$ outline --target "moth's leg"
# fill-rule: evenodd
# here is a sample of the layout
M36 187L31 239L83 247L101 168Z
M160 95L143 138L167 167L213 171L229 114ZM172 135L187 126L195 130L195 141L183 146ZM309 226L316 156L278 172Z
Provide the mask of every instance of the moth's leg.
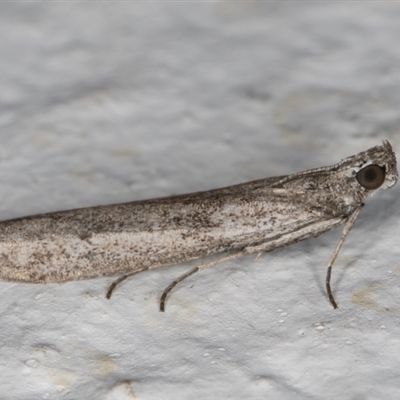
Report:
M118 284L119 284L125 280L129 277L134 275L140 272L142 272L142 270L140 270L127 274L123 275L117 279L110 285L106 295L107 300L108 299L110 299L113 292Z
M338 308L337 303L336 303L331 290L330 281L331 277L332 267L343 244L346 238L353 226L356 220L360 213L362 206L354 211L348 218L347 222L345 224L343 229L342 234L337 244L333 254L330 259L328 265L326 279L326 288L329 299L334 309Z
M297 230L281 236L277 238L254 246L249 246L236 253L196 267L174 280L164 291L160 299L160 311L165 312L165 304L166 298L170 291L179 283L196 272L216 265L223 262L232 260L243 256L249 254L259 253L271 251L275 249L310 237L319 235L320 234L336 227L344 222L344 217L337 217L308 225Z
M248 253L245 251L241 251L229 256L224 257L196 267L184 274L180 276L169 285L163 292L160 299L160 312L165 312L165 304L166 298L169 293L177 284L181 282L188 277L195 273L199 271L216 265L220 263L232 260L240 257Z
M259 252L256 256L254 260L254 262L258 261L258 260L262 254L262 252Z

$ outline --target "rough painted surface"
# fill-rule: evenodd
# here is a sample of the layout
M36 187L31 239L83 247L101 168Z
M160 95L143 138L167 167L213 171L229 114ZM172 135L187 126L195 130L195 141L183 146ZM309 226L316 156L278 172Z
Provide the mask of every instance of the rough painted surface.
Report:
M335 163L343 157L377 145L387 138L399 154L400 71L398 67L400 7L398 3L301 3L297 4L220 2L204 3L1 3L0 22L0 140L0 220L40 213L200 191ZM191 276L170 298L166 314L158 313L159 293L175 278L195 264L144 272L121 285L109 302L103 296L113 278L102 278L62 284L35 285L1 281L1 330L0 397L8 399L86 399L233 398L315 399L326 398L396 398L399 389L400 307L399 187L369 199L334 266L332 287L340 308L333 312L324 291L325 268L340 234L338 230L254 259L252 255Z

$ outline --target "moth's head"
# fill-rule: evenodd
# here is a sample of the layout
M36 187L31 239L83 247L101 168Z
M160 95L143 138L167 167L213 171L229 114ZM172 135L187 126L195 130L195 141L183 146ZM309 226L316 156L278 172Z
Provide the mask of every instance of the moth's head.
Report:
M348 166L351 174L362 188L370 192L379 189L388 189L394 186L398 179L398 175L396 159L395 155L389 142L384 140L383 145L374 147L358 154L343 161L344 163L348 162Z

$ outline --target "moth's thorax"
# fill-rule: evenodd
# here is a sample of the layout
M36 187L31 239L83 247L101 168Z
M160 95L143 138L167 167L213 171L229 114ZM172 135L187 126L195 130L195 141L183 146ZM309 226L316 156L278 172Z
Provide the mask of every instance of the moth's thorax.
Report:
M332 166L318 168L300 173L290 175L274 183L273 187L289 191L303 197L306 202L315 206L323 208L331 214L335 215L352 213L354 209L360 206L366 198L374 194L377 190L382 189L384 190L392 187L396 184L398 177L396 158L390 144L384 140L383 145L374 147L368 150L347 158ZM359 172L371 165L376 165L384 171L384 181L375 190L369 190L360 183L358 177Z
M315 178L314 202L318 206L330 211L332 215L350 214L363 203L363 201L367 194L361 190L358 184L353 177L349 177L342 171L337 171L328 175L323 174Z

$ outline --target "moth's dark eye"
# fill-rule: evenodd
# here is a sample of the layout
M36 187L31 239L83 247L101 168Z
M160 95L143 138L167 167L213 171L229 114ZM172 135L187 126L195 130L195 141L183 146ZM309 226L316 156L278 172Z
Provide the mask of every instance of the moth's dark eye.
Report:
M381 167L377 165L371 164L364 168L359 171L356 176L358 182L366 189L370 190L374 190L380 187L384 183L385 179L386 172L384 167Z

